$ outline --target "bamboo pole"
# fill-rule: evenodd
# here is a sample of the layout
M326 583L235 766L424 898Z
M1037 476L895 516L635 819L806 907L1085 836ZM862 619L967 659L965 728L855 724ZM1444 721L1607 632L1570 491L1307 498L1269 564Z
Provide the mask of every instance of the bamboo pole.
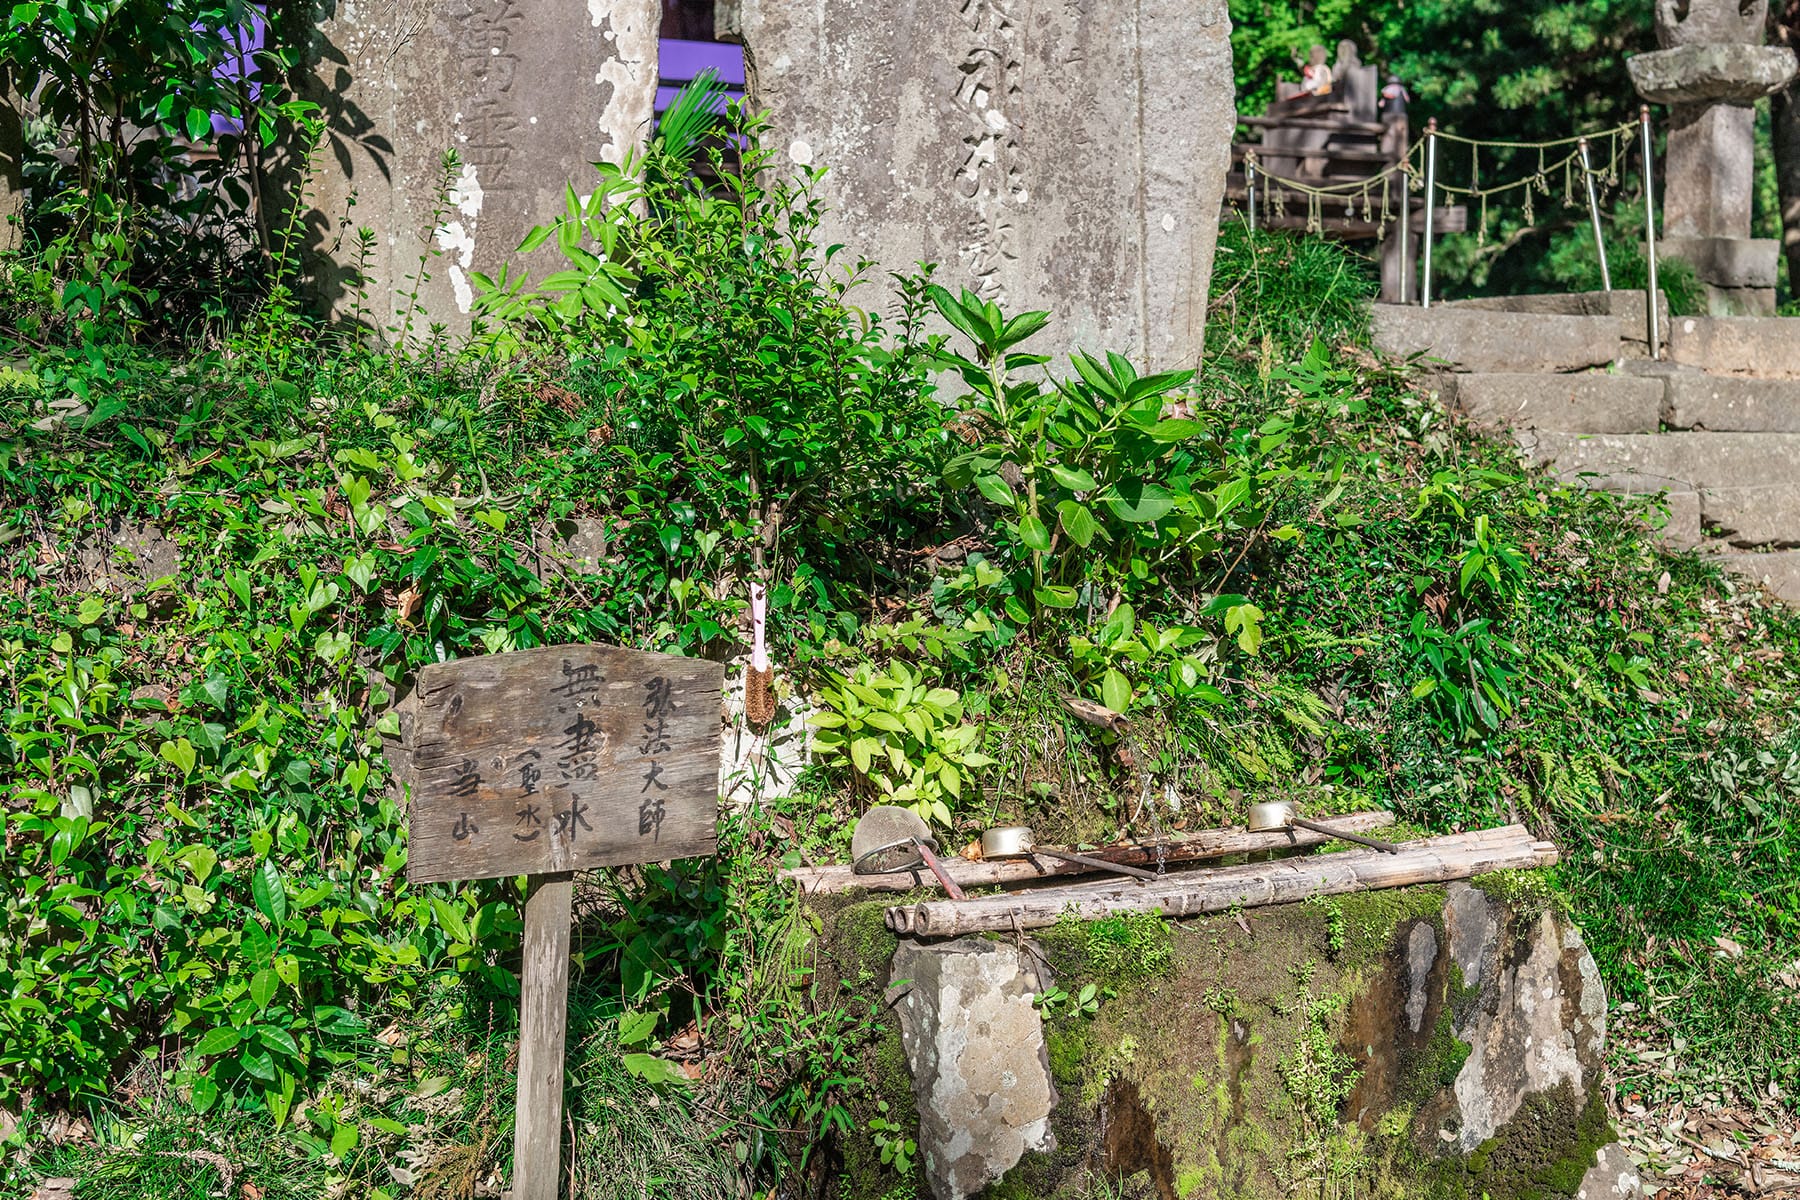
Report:
M1202 831L1169 839L1161 848L1162 864L1186 863L1236 854L1311 848L1333 840L1330 836L1301 829L1251 834L1240 827ZM964 888L1029 883L1095 874L1091 868L1040 858L972 861L947 856L940 861L951 878ZM881 892L905 891L937 885L930 873L922 868L908 872L878 875L857 875L848 864L784 869L779 873L783 879L799 883L806 893L825 894L858 889ZM1156 846L1109 846L1090 852L1090 856L1128 865L1154 868L1159 860ZM1346 832L1363 833L1393 824L1391 812L1366 812L1328 819L1330 824Z
M1546 866L1558 861L1553 844L1535 841L1522 825L1497 830L1427 839L1408 844L1399 855L1359 851L1179 874L1152 885L1133 882L1078 885L975 898L961 902L933 901L888 908L885 921L892 931L916 936L946 937L975 932L1019 930L1052 926L1066 914L1088 921L1123 912L1154 912L1177 917L1301 901L1316 896L1443 882L1499 870Z

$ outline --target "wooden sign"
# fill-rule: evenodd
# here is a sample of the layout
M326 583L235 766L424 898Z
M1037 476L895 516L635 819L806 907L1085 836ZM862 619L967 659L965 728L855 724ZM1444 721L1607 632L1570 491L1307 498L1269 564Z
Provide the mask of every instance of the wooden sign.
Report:
M415 883L556 872L705 855L715 852L723 665L703 660L593 645L572 645L485 656L426 666L419 672L408 878Z
M720 697L724 667L713 662L604 646L574 645L480 657L424 667L419 672L413 750L416 775L409 817L409 880L423 882L529 875L523 930L513 1186L510 1200L557 1200L561 1175L562 1112L573 870L705 855L715 852L721 741Z

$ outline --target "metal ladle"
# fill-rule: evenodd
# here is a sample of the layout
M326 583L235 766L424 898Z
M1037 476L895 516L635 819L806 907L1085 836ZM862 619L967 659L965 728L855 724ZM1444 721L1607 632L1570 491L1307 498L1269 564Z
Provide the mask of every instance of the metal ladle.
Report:
M983 859L1020 858L1036 854L1101 870L1152 881L1158 878L1155 873L1132 866L1073 852L1037 847L1034 842L1031 828L1027 826L994 827L983 833L981 841Z
M1253 833L1283 831L1298 827L1362 845L1391 854L1399 854L1399 847L1393 844L1335 828L1329 825L1297 816L1293 803L1284 801L1254 804L1249 810L1248 831Z

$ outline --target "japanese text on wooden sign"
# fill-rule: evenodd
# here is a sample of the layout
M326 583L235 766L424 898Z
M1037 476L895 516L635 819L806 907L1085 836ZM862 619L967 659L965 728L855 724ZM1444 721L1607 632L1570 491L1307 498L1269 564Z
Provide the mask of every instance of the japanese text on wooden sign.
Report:
M416 780L410 816L409 880L423 882L545 873L712 854L715 850L721 731L719 699L724 668L713 662L604 646L576 645L515 652L426 666L419 673L414 745Z

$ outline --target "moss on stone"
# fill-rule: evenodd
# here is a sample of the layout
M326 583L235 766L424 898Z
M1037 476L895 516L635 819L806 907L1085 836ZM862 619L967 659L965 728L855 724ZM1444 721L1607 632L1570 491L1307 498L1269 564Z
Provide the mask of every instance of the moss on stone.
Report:
M1496 903L1512 911L1516 924L1523 926L1547 911L1563 912L1563 899L1552 885L1546 870L1541 869L1512 870L1492 872L1471 878L1470 884Z
M1173 959L1170 925L1156 913L1128 913L1085 922L1068 915L1038 936L1054 972L1060 981L1074 981L1112 987L1139 982L1169 973Z
M843 1096L854 1125L837 1139L836 1150L840 1163L838 1200L905 1200L918 1194L919 1167L907 1178L882 1161L867 1124L885 1101L888 1121L902 1120L916 1112L911 1075L895 1019L885 1014L877 1034L858 1049L856 1071L868 1087ZM810 977L812 1005L853 1007L879 1004L899 941L885 926L885 911L893 900L868 900L863 893L808 897L800 918L817 937L817 954Z
M1442 912L1446 894L1442 887L1431 885L1409 888L1377 890L1346 894L1335 899L1342 914L1342 949L1335 957L1345 968L1353 970L1370 966L1380 961L1393 948L1395 931L1402 923L1419 918L1429 919L1436 927L1442 941Z
M1565 1082L1553 1090L1528 1097L1511 1120L1460 1163L1448 1163L1444 1170L1453 1176L1463 1176L1464 1195L1485 1195L1491 1200L1548 1200L1573 1198L1599 1150L1617 1137L1608 1122L1599 1088L1593 1088L1585 1105L1579 1104L1572 1088Z

